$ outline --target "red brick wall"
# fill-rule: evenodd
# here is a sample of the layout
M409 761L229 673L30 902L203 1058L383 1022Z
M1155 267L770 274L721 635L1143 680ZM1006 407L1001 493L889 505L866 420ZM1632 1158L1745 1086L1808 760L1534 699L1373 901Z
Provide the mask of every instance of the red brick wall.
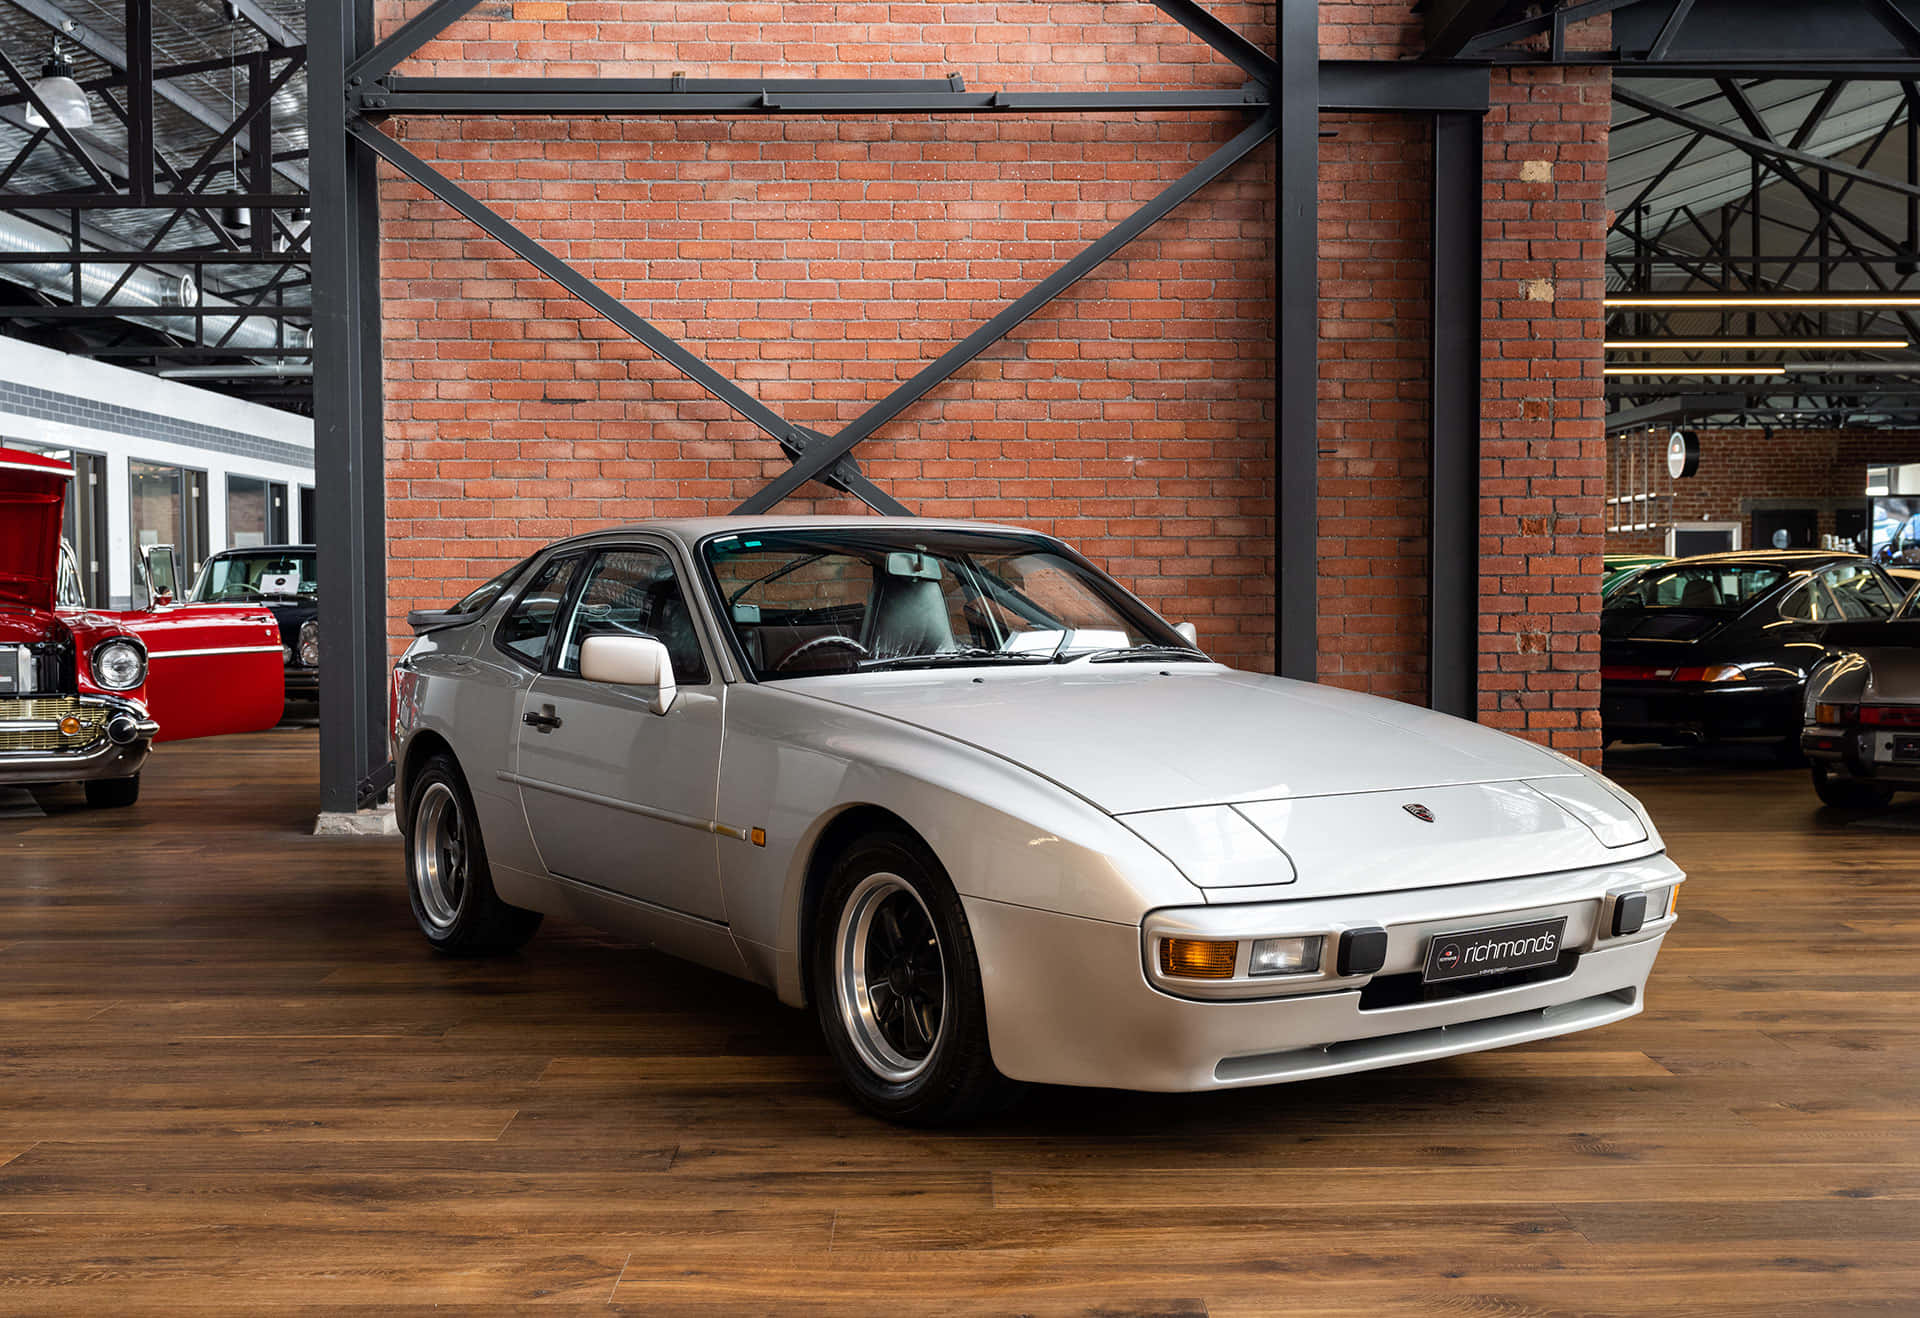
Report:
M392 120L387 131L790 419L832 432L1238 131L1238 116L1061 115L932 119ZM1268 145L860 448L868 474L921 513L1026 522L1068 536L1173 617L1196 621L1209 648L1236 664L1272 667L1273 156ZM391 618L397 644L406 609L452 598L508 561L557 536L651 516L724 512L786 466L774 444L411 183L388 171L382 185ZM1243 77L1149 4L1029 5L986 12L967 5L713 3L485 4L401 71L446 74L943 76L957 70L974 89L1112 82L1238 86ZM1271 47L1272 6L1227 4L1219 12ZM816 484L783 506L792 512L851 506ZM385 5L388 29L419 5Z
M1323 115L1319 179L1320 372L1319 391L1319 672L1323 682L1416 702L1427 700L1427 618L1430 326L1431 125L1415 115Z
M1655 475L1651 492L1668 499L1672 522L1729 521L1743 525L1742 544L1751 547L1751 519L1755 500L1793 500L1820 512L1819 533L1835 534L1834 509L1841 504L1859 508L1865 501L1867 467L1920 462L1920 435L1913 432L1759 430L1700 430L1701 459L1697 475L1676 481L1665 475L1664 434L1649 446ZM1610 497L1646 492L1644 479L1635 482L1623 460L1634 443L1632 437L1616 437L1610 444L1606 487ZM1647 532L1610 532L1605 539L1608 553L1665 552L1665 525Z
M1597 614L1603 532L1605 446L1602 366L1605 200L1610 81L1604 69L1495 70L1484 144L1483 388L1480 718L1487 724L1534 737L1570 754L1597 760L1599 751Z

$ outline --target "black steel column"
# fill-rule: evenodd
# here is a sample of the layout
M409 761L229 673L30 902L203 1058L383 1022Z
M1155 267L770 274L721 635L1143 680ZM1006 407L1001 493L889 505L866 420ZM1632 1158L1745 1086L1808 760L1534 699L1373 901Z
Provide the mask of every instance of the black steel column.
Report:
M1275 441L1276 551L1276 670L1282 675L1311 681L1317 673L1317 419L1318 343L1317 216L1319 93L1316 0L1281 0L1279 30L1278 231L1276 249L1276 317L1277 423Z
M320 597L321 810L352 811L360 804L360 784L387 762L385 719L387 678L382 359L378 273L377 157L352 139L346 129L345 67L373 44L373 0L312 0L309 7L314 335L315 452L319 571L327 585Z
M1429 704L1436 710L1470 719L1477 715L1479 463L1481 414L1482 118L1476 113L1435 114L1432 160L1432 282L1428 602Z

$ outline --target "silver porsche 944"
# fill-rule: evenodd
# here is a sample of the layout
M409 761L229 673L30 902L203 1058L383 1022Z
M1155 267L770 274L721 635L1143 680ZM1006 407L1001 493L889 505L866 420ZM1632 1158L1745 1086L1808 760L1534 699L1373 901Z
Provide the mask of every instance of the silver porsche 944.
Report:
M1417 707L1225 667L1060 540L1017 528L913 519L766 518L656 522L555 543L444 610L411 615L416 638L394 672L392 745L412 907L427 940L449 954L493 954L523 945L545 914L571 916L773 989L786 1004L812 1007L845 1082L866 1107L901 1122L953 1122L1001 1101L1020 1082L1190 1091L1298 1080L1508 1045L1597 1026L1636 1014L1683 878L1640 805L1605 779L1557 752Z

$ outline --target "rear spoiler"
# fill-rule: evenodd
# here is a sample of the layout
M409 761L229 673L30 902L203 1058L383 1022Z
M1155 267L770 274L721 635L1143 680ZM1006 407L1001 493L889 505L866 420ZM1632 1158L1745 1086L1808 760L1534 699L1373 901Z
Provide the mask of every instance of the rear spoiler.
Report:
M450 610L412 610L406 616L406 621L416 636L469 623L484 615L480 612L457 612Z
M1895 621L1847 621L1830 624L1824 629L1823 640L1829 648L1892 647L1899 648L1920 648L1920 619L1904 619Z

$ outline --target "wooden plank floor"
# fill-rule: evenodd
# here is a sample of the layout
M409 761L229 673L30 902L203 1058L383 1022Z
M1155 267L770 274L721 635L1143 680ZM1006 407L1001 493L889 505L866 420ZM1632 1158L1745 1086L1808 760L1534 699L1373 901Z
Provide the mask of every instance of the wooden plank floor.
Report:
M1914 865L1920 808L1905 806L1876 827L1816 806L1802 774L1724 762L1686 773L1657 758L1617 769L1654 809L1690 882L1642 1017L1584 1036L1392 1072L1236 1093L1182 1097L1043 1090L1012 1116L957 1134L902 1133L857 1114L837 1092L810 1020L755 989L553 922L520 957L480 965L434 959L413 934L394 841L310 838L316 738L310 728L163 748L132 811L87 812L75 792L0 794L0 1311L109 1313L555 1304L654 1312L1257 1314L1920 1313L1920 906Z

